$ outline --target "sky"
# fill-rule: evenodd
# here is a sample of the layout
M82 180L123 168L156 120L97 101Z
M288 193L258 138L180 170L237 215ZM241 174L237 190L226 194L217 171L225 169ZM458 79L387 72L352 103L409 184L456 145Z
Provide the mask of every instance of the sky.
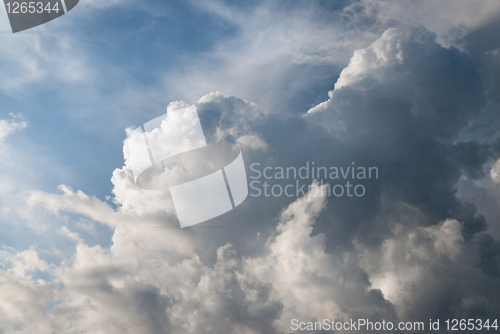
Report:
M12 33L6 11L0 8L0 333L320 333L329 331L292 329L292 319L304 322L359 319L398 322L440 321L443 333L446 319L497 319L500 309L500 4L497 0L417 0L406 4L396 0L280 1L193 1L81 0L75 8L59 18L23 32ZM125 142L129 130L185 105L195 105L207 142L237 144L243 155L249 184L251 195L266 181L280 188L293 184L294 196L250 196L232 211L196 226L180 229L170 191L149 191L136 187ZM279 168L312 166L378 169L377 177L348 179L365 190L362 196L328 196L328 190L346 180L309 178L291 180L274 177ZM257 177L268 166L273 178ZM305 192L294 191L305 184Z

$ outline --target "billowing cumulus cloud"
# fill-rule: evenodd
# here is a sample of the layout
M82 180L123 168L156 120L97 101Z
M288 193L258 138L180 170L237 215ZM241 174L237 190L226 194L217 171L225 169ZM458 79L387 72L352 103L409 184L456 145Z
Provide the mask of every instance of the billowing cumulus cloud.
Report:
M486 102L479 88L480 80L477 62L468 55L453 48L444 48L435 42L435 35L421 27L406 30L390 29L367 49L356 51L348 66L342 72L328 101L310 110L305 117L313 122L327 126L338 138L348 138L351 149L370 156L384 172L380 182L380 207L371 219L361 223L353 236L354 243L363 255L362 266L372 278L374 286L380 288L387 298L410 316L415 318L463 316L472 313L493 315L499 308L499 300L489 294L493 291L498 292L498 276L499 254L496 241L484 231L487 225L486 221L473 204L459 200L456 196L456 187L462 176L474 181L485 177L483 166L497 156L496 146L471 142L460 142L459 132L479 115ZM452 272L460 272L460 279L450 279Z
M375 321L423 321L452 318L494 318L500 310L500 243L496 234L499 214L492 203L499 203L498 180L500 147L494 135L488 140L463 139L488 108L497 104L494 76L485 75L485 65L497 70L495 45L476 53L469 34L481 24L460 15L458 23L469 23L460 37L462 47L443 46L444 26L457 23L440 9L444 22L439 36L422 25L386 29L373 43L355 51L325 100L299 115L278 113L241 98L213 92L191 102L195 103L207 142L227 141L241 146L247 165L302 167L313 160L317 166L377 166L378 178L361 181L367 192L362 198L326 196L327 186L308 178L304 183L314 185L311 193L290 197L249 197L241 206L217 220L180 230L168 191L148 191L136 188L124 144L125 166L116 169L111 177L113 196L108 202L64 184L54 193L34 189L24 194L25 201L15 209L30 219L48 221L47 230L67 242L66 253L55 248L51 258L36 245L22 252L6 247L0 252L1 270L0 330L11 333L289 333L291 319L311 321L333 318L339 320L365 318ZM389 24L380 8L389 8L393 2L360 1L341 11L353 20L372 17L378 29ZM100 224L112 229L111 245L96 244L90 236ZM491 6L478 6L476 19L489 21ZM23 126L19 120L5 122L6 134ZM169 105L167 111L187 105L179 100ZM220 6L208 8L222 15Z

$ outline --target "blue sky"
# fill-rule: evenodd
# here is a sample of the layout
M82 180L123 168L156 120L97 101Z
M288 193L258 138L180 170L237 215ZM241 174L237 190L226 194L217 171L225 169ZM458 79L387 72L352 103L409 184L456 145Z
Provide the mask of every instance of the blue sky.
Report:
M416 321L452 317L485 319L499 313L500 265L500 131L500 66L498 34L499 1L415 1L405 6L396 0L322 1L178 1L82 0L72 11L53 21L12 35L5 10L0 11L0 257L0 332L13 333L290 333L290 320L312 321L323 318ZM208 139L235 142L241 147L248 168L253 161L265 166L303 166L308 160L324 166L379 166L381 179L366 181L367 196L357 199L311 196L288 198L249 198L236 209L195 229L177 229L170 194L146 192L135 187L123 153L127 128L139 126L175 107L175 100L196 105Z

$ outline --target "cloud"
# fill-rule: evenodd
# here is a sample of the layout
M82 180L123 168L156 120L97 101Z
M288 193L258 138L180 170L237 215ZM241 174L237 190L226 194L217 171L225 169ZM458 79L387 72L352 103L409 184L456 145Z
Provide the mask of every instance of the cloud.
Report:
M63 210L68 211L77 211L86 215L104 224L109 224L114 227L117 226L120 220L117 216L116 212L107 205L96 198L87 195L80 191L75 192L69 187L62 184L59 188L63 193L62 195L48 194L38 191L31 191L26 201L27 205L32 207L40 203L45 208L56 214Z
M494 183L500 183L500 160L498 160L493 166L490 172L491 179L492 179Z
M4 46L0 54L0 63L3 69L0 74L0 79L3 83L1 91L7 95L16 96L25 96L24 88L31 84L38 83L49 78L65 84L89 80L92 76L92 71L89 65L85 50L73 38L55 33L25 34L27 33L10 34L2 33L0 37ZM1 10L0 14L2 23L0 30L9 31L7 13Z
M267 149L267 145L262 139L255 135L250 134L252 135L245 135L237 139L237 143L244 149L255 150L263 150Z
M409 103L410 121L422 130L434 132L423 134L435 137L456 137L457 131L467 125L467 121L475 116L484 105L479 87L480 77L473 59L453 48L446 49L435 42L436 35L421 27L414 29L389 29L369 47L355 52L347 67L343 69L334 90L330 92L330 104L344 99L346 104L332 106L335 111L323 112L322 114L337 112L346 114L348 109L353 109L352 101L348 106L346 99L357 89L369 89L378 93L380 101L384 98L403 103ZM449 66L454 60L460 64L457 70ZM320 115L314 108L308 112L312 115ZM448 90L442 91L441 86L445 84L450 85ZM347 128L348 133L352 136L355 128ZM375 95L366 97L375 99ZM351 115L353 126L355 121ZM406 122L401 118L399 122Z
M215 9L244 28L242 45L222 44L216 48L214 59L226 59L227 71L220 72L202 62L193 64L192 76L180 80L177 89L202 98L195 100L207 139L234 141L247 149L248 160L268 165L302 166L305 161L315 161L317 165L378 166L381 178L365 182L367 195L359 199L306 196L296 199L254 198L216 222L224 229L209 225L179 231L168 192L139 190L135 187L132 173L124 166L113 171L113 205L63 184L56 193L37 190L29 191L23 213L37 225L46 219L58 221L47 231L70 241L71 249L54 265L40 259L44 253L36 249L4 255L10 266L1 271L2 291L1 330L22 332L163 333L271 333L288 332L291 319L354 318L419 321L429 318L481 318L498 315L499 248L480 209L457 194L457 186L465 179L475 183L485 179L484 168L496 160L494 144L462 141L460 135L488 103L480 84L484 75L476 56L436 42L439 37L423 27L388 29L373 44L369 33L354 41L342 36L340 50L333 45L339 41L329 25L323 28L292 11L296 15L276 17L267 6L257 6L257 17L246 25L243 18ZM298 64L347 62L353 48L357 49L327 99L302 116L284 115L222 92L204 95L218 85L231 93L266 90ZM78 225L82 220L109 226L113 232L111 246L91 245ZM288 99L316 79L314 74L293 85L282 99ZM355 23L371 11L357 17L354 4L341 12ZM261 101L272 100L284 91L287 87L271 90ZM269 25L253 34L252 29L267 21ZM136 103L146 97L127 96ZM169 105L172 109L184 105L179 102ZM489 13L481 4L481 16ZM318 38L306 39L315 31ZM321 78L332 76L321 72Z
M124 331L140 331L144 333L158 333L168 331L174 333L241 333L275 333L288 329L288 316L328 317L332 315L342 317L362 316L394 318L394 311L377 290L371 290L366 276L358 272L354 263L349 260L339 262L325 251L324 235L310 236L315 219L326 206L324 192L315 192L311 195L301 198L284 210L274 234L268 241L267 252L263 257L249 258L239 257L231 245L227 244L218 248L216 261L213 266L203 264L184 238L185 251L178 245L166 247L169 238L181 236L176 231L143 227L139 224L122 224L115 229L112 248L88 247L77 237L76 253L71 259L52 269L38 260L28 268L51 272L61 289L42 280L38 282L49 290L43 295L34 295L24 300L8 298L4 300L6 310L12 310L14 299L17 303L44 304L49 302L49 297L56 301L50 313L36 315L37 323L46 325L53 331L71 332L120 333ZM12 261L16 267L22 266L26 259L38 259L37 252L31 251L15 255ZM372 307L369 316L361 309L366 297ZM64 228L60 231L74 238L76 234ZM20 326L20 331L27 332L30 327ZM25 309L21 315L26 316L30 309Z
M309 111L305 119L329 128L338 133L336 119L342 124L343 131L336 136L349 144L340 151L351 150L351 158L356 161L369 161L384 171L381 182L384 196L389 196L391 201L402 201L418 207L435 220L442 221L451 210L461 216L461 207L454 195L454 188L463 172L474 178L482 175L482 165L491 159L489 148L473 143L454 143L458 138L461 129L478 115L485 102L479 87L480 79L475 61L465 54L453 48L444 48L435 42L436 36L422 27L407 29L390 29L368 48L356 51L348 66L342 71L334 90L329 93L330 99L320 106ZM476 217L469 224L481 224Z
M238 6L224 1L190 2L194 7L216 17L235 30L234 34L219 42L201 58L193 58L188 69L181 69L170 78L170 74L164 78L168 89L177 91L177 97L188 101L215 90L256 102L262 107L272 112L294 114L317 103L324 96L324 92L338 76L339 72L348 62L355 50L366 48L389 28L422 25L436 34L438 43L448 46L463 46L462 42L456 41L457 30L466 33L472 31L488 21L493 21L500 8L495 0L477 2L465 1L445 1L438 4L426 0L416 1L407 6L392 0L376 1L365 0L361 1L338 1L334 3L318 1L312 1L306 4L298 3L283 5L281 1L269 1L253 3L243 10Z
M466 180L477 185L488 184L484 171L496 156L495 143L462 142L460 138L461 130L480 116L487 100L480 89L480 72L478 60L454 48L445 48L435 42L436 36L422 27L406 29L389 29L369 47L355 52L347 67L342 72L333 91L329 92L329 100L311 109L304 118L311 122L328 128L333 136L348 143L336 152L350 150L349 156L357 162L367 160L381 169L379 206L371 216L365 216L351 236L361 258L360 264L370 277L374 288L379 288L396 307L400 318L457 317L471 313L494 314L499 308L499 299L491 298L488 291L495 290L500 257L496 240L486 232L487 226L486 219L468 199L479 195L467 196L467 187L457 198L455 188ZM498 231L497 217L490 214L491 231ZM353 224L357 224L350 206L347 216ZM337 212L332 212L332 217L338 217L344 208L336 206ZM461 279L450 279L454 272L460 272Z
M232 245L227 244L218 248L217 259L213 265L204 264L193 250L193 240L184 239L184 252L179 244L166 247L173 236L177 240L180 234L171 229L152 229L137 223L124 223L115 228L112 248L90 247L80 242L72 259L49 271L63 287L57 291L54 286L44 296L46 303L49 296L57 301L48 315L37 315L40 324L51 324L50 330L113 333L134 330L146 333L251 332L277 333L288 330L292 319L334 319L368 318L372 320L407 321L439 316L441 311L463 304L453 315L464 316L476 312L494 313L497 302L491 291L497 278L485 276L477 265L480 255L473 244L466 244L462 234L463 225L455 220L447 220L435 226L415 227L398 224L392 237L387 239L377 252L356 241L357 252L347 252L342 255L327 252L326 235L313 233L313 226L327 205L326 192L314 191L310 194L298 199L282 211L272 235L268 238L262 256L239 257ZM29 259L37 259L36 252L31 251L29 256L21 254L12 257L18 268ZM40 302L40 295L23 302ZM42 263L32 268L48 270ZM449 274L459 272L460 280Z
M6 139L9 135L19 130L23 129L27 127L27 123L18 116L16 118L12 113L11 115L13 118L9 120L0 120L0 143ZM16 119L20 119L20 121L16 121Z
M315 183L309 195L299 199L286 208L280 215L275 234L268 241L268 254L262 257L246 260L245 264L254 280L263 280L272 286L272 291L284 305L284 312L279 322L281 331L286 329L291 319L334 319L345 322L351 319L362 318L395 320L395 312L393 306L385 300L379 290L372 289L368 276L357 265L356 255L347 253L340 257L326 252L326 237L322 234L312 235L314 222L326 206L325 192L315 190L319 185ZM366 302L370 307L363 307Z
M398 25L408 26L423 25L429 30L435 32L438 36L440 42L449 42L448 37L452 30L459 28L467 30L472 30L476 29L488 21L493 20L500 10L500 5L494 0L475 2L464 0L455 1L451 0L447 0L436 3L430 0L421 0L413 2L407 5L394 0L385 0L381 1L367 0L363 0L358 2L353 2L347 7L345 11L359 20L364 19L371 18L375 24L388 27Z
M361 265L370 276L374 288L379 288L390 302L394 304L400 318L409 319L444 318L448 316L462 317L466 314L482 314L492 316L498 308L498 297L492 295L490 291L497 291L497 278L485 275L477 265L480 261L480 254L475 243L465 243L462 234L463 225L455 220L447 220L436 226L424 227L409 229L401 224L396 225L393 237L387 239L378 252L359 245L360 249Z
M34 248L29 248L31 249L25 251L19 252L12 252L12 250L1 250L2 266L7 272L13 276L23 279L29 278L33 278L32 276L37 270L44 271L48 270L49 268L48 264L44 261L40 259L37 252Z
M19 279L19 277L14 277L3 271L0 271L0 290L2 294L0 317L1 327L3 331L8 332L18 331L22 328L25 333L32 332L49 332L53 327L50 320L47 316L47 311L45 301L49 299L53 289L52 284L38 281L36 282ZM35 320L37 321L25 321L27 319Z
M66 226L61 226L63 227L59 228L57 232L66 237L76 242L81 242L82 240L79 235L79 234L75 232L71 232Z
M376 38L376 33L356 29L350 30L341 25L339 10L333 10L316 2L307 5L295 4L284 6L274 1L249 4L245 11L222 1L211 1L202 3L190 2L195 8L226 23L231 29L231 34L226 38L217 42L203 57L190 59L189 67L180 69L164 76L165 85L169 91L175 91L177 98L189 101L213 91L220 91L232 96L237 96L257 103L268 112L291 114L315 102L338 74L339 70L349 59L353 50L362 47Z
M461 199L473 203L484 216L489 223L489 227L488 231L497 239L500 238L500 224L497 223L500 217L500 188L498 185L497 168L498 170L498 160L490 162L485 168L486 172L485 177L479 180L474 180L467 178L461 178L457 188L457 196Z

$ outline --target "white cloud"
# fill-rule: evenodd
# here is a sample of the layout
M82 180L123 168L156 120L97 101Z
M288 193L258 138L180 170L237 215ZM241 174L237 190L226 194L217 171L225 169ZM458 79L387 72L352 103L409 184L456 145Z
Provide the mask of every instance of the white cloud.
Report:
M490 176L494 183L500 183L500 158L493 166L490 171Z
M32 279L32 275L36 270L45 271L49 269L48 264L44 261L40 259L37 251L33 247L28 250L20 252L14 252L10 250L5 251L5 250L0 251L0 255L2 260L2 265L6 271L12 275L21 279Z
M429 30L435 32L438 36L438 42L445 42L452 29L473 29L495 18L500 11L500 5L498 1L492 0L480 1L456 0L448 0L437 2L430 0L420 0L407 3L402 3L396 0L384 0L380 1L370 0L363 0L359 2L353 2L345 11L355 17L366 15L373 18L379 25L394 23L410 26L419 25L423 25Z
M369 274L374 288L380 289L386 298L395 305L399 316L403 319L422 319L431 315L436 304L445 309L456 302L455 298L462 301L461 309L456 309L457 314L464 314L474 307L482 307L489 308L494 307L487 299L491 288L495 285L495 278L486 276L477 266L480 254L476 246L472 244L465 244L461 232L464 226L456 220L447 220L435 226L413 228L402 224L395 224L393 236L385 241L381 249L375 251L358 243L361 267ZM483 306L473 300L478 298L486 298Z
M486 169L486 176L479 180L470 180L463 177L460 181L457 188L457 196L465 201L469 201L473 203L477 206L479 212L484 215L489 223L488 230L495 238L500 239L500 224L496 223L500 221L500 189L499 185L500 181L500 164L498 160L490 167L489 174Z
M448 45L453 42L452 33L469 31L493 19L500 11L500 6L497 0L477 1L462 0L458 1L449 0L438 2L427 0L413 1L407 5L398 1L388 0L381 1L365 0L351 2L347 7L334 10L323 8L315 3L304 6L281 6L278 1L265 2L243 11L222 1L190 2L195 6L237 27L240 31L234 39L226 39L216 44L214 49L199 59L193 59L188 69L173 75L172 84L168 78L164 81L169 90L176 90L181 98L189 101L210 91L217 90L258 102L262 106L272 112L280 111L287 112L282 106L323 79L317 72L302 71L295 65L330 65L333 76L335 67L345 67L355 50L365 48L389 28L422 25L437 35L437 42Z
M0 271L0 292L2 296L0 303L0 318L1 328L4 332L9 333L18 332L31 333L35 332L40 333L49 333L54 328L51 320L47 313L46 302L50 300L54 288L53 284L42 281L32 281L15 277L3 271Z
M75 232L71 232L66 226L61 226L57 231L57 232L66 237L76 242L81 242L82 240L79 234Z
M9 120L4 120L0 119L0 143L6 139L9 135L19 130L23 129L27 127L27 122L23 120L22 119L22 118L18 116L16 118L12 113L11 115L13 118ZM18 122L17 119L21 119Z

